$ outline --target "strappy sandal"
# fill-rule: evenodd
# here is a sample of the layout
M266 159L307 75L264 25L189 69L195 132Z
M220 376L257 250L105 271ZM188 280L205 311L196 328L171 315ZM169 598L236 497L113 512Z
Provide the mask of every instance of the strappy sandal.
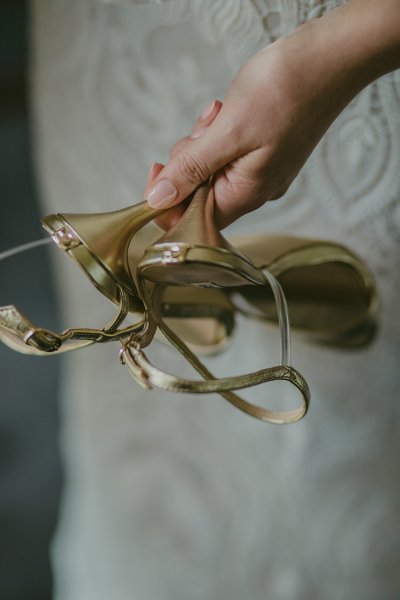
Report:
M172 391L199 393L217 392L237 407L262 420L277 423L287 423L301 419L308 410L309 389L302 375L290 365L290 331L285 297L278 279L286 288L293 303L295 326L325 341L349 345L357 339L363 343L370 335L376 315L377 293L373 278L361 260L344 247L333 243L279 237L252 239L238 242L241 251L228 244L215 226L213 216L213 190L208 183L196 191L181 221L157 242L152 238L140 239L144 226L162 212L149 209L145 203L113 213L89 215L51 215L43 220L45 227L59 247L75 259L97 288L119 308L112 322L102 329L71 329L59 334L35 326L14 306L0 307L0 338L14 349L31 354L44 354L74 350L95 343L120 340L121 358L137 381L146 388L156 386ZM238 295L252 307L251 316L279 322L281 334L281 364L249 374L220 379L214 377L192 350L200 348L217 349L229 340L234 324L234 304ZM275 411L252 405L231 391L265 383L271 381L289 381L301 394L300 406L291 411ZM151 342L157 331L161 331L202 376L203 381L194 381L172 376L151 365L143 351ZM207 318L218 330L211 338L203 335L206 328L197 326ZM139 320L128 327L120 328L129 312L139 316ZM335 279L324 271L321 276L320 267L337 269ZM238 306L240 312L250 315L249 309ZM272 299L277 303L277 312L273 310ZM184 325L180 332L176 327L177 323ZM355 302L353 297L355 290L358 295ZM194 319L196 327L190 329ZM317 319L317 309L322 312ZM191 348L184 342L192 342Z
M100 292L117 305L118 310L111 322L101 329L75 328L58 333L36 326L14 305L0 307L0 339L11 348L25 354L44 355L51 353L62 353L79 349L95 343L117 341L138 333L147 326L143 313L144 308L129 268L130 263L135 274L134 258L128 256L131 239L135 237L135 250L140 256L145 246L160 232L143 234L143 228L161 212L149 208L145 202L129 208L109 213L93 214L58 214L45 217L42 222L54 242L78 264ZM222 349L230 339L234 326L234 308L229 298L219 290L209 290L203 295L201 303L195 301L191 288L167 290L163 314L188 344L203 354L209 354ZM2 254L0 258L7 258L20 251L28 250L47 241L43 240ZM120 328L129 313L136 319L133 325Z
M30 354L43 354L79 349L96 342L114 341L127 336L137 329L118 329L127 313L133 313L140 322L143 305L132 279L136 278L136 267L146 247L159 236L158 228L143 227L160 213L149 208L145 202L129 208L109 213L78 215L65 214L51 215L43 219L44 226L58 246L75 260L98 289L118 306L118 312L114 319L102 329L69 329L60 334L35 326L13 305L0 308L0 339L18 351ZM289 303L292 327L314 341L342 347L352 347L364 345L372 340L376 329L378 302L377 288L372 275L362 260L347 248L336 243L283 236L254 236L234 238L234 245L258 267L268 269L282 285ZM196 290L188 287L170 287L165 291L161 311L175 332L199 354L211 354L222 350L230 340L235 325L234 312L240 312L248 316L268 321L277 321L273 295L257 286L243 285L220 289L202 289L200 302Z
M208 182L197 190L181 220L156 243L148 247L137 267L137 283L149 324L147 332L159 328L175 347L203 377L203 381L183 379L169 374L153 366L148 360L143 350L153 338L146 335L134 335L122 346L121 359L128 367L135 380L146 389L156 386L165 390L176 392L205 393L217 392L237 407L258 419L279 424L294 422L302 418L307 412L310 396L308 385L302 375L290 365L290 330L286 303L280 284L267 270L256 268L251 261L236 250L226 241L216 227L214 220L214 199L213 188ZM160 310L165 286L183 285L204 288L232 288L241 285L271 286L277 304L281 335L281 364L252 373L220 379L214 377L211 373L165 323ZM293 410L277 411L254 405L232 392L271 381L287 381L300 392L300 405Z

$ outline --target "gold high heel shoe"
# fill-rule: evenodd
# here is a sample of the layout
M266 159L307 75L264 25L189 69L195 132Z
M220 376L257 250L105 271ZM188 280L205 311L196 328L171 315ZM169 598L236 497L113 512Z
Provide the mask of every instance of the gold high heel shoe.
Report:
M122 346L121 361L127 365L136 381L145 388L156 386L169 391L200 393L218 392L230 402L242 410L264 421L281 424L297 421L306 414L310 397L308 385L300 373L290 365L290 333L285 301L279 283L266 271L255 267L250 260L234 249L223 237L216 227L214 220L214 199L212 186L208 183L197 190L181 220L156 243L148 247L137 267L137 284L149 318L203 377L205 381L195 381L173 376L160 370L149 363L143 349L148 343L147 339L135 336ZM270 284L280 309L279 316L281 331L281 364L249 374L217 379L209 371L165 323L160 312L164 286L184 285L205 288L228 288L251 284L264 287ZM287 381L300 391L300 403L297 408L287 411L276 411L253 405L231 391L241 389L271 381Z
M209 184L198 189L180 222L156 243L154 236L141 238L145 226L161 212L149 209L145 203L120 211L97 215L52 215L43 220L55 243L76 260L100 292L118 305L118 311L111 323L102 329L71 329L59 334L34 326L14 306L0 307L0 339L21 352L40 354L78 349L93 343L119 340L122 346L121 357L139 383L145 387L157 386L172 391L199 393L217 392L237 407L260 419L276 423L294 422L305 415L309 401L309 389L304 379L290 364L289 326L284 295L274 273L288 289L294 310L295 326L325 341L347 345L366 342L375 320L377 303L377 291L372 277L362 261L347 249L337 244L283 237L251 239L240 243L241 252L229 244L215 227L213 216L213 191ZM281 364L252 374L216 379L184 342L215 350L230 337L233 327L234 304L229 299L238 294L259 311L262 319L279 322L281 333ZM275 380L289 382L301 393L301 403L293 411L274 411L250 404L231 391ZM152 340L158 328L203 377L203 381L184 380L165 373L149 364L143 350ZM205 328L197 325L209 319L220 328L212 337L201 337ZM127 327L120 328L128 313L139 314L139 321ZM164 318L174 319L183 326L181 331L168 326ZM190 336L190 326L193 319L197 322ZM273 299L279 308L278 315L274 312Z
M130 241L135 237L134 251L140 257L146 245L150 243L159 232L143 233L144 227L162 212L150 208L144 202L132 207L108 213L92 214L57 214L46 217L41 221L57 246L69 255L82 269L99 291L119 307L117 313L110 323L101 329L75 328L58 333L36 326L14 305L0 307L0 339L13 349L26 354L42 355L72 351L97 343L120 340L147 329L148 323L143 316L144 307L139 295L134 278L131 274L129 264L134 265L134 257L129 257ZM234 326L234 308L228 297L217 290L209 290L200 303L194 299L191 289L168 290L164 303L166 316L185 340L198 350L209 353L223 348L229 339ZM133 313L138 321L127 327L119 328L129 313Z
M111 322L102 329L73 328L67 330L60 334L35 326L13 305L0 308L0 339L14 349L24 353L39 355L64 352L78 349L91 344L116 340L143 330L147 325L144 319L133 325L119 329L129 311L142 311L143 307L134 285L130 280L127 265L127 247L133 235L157 214L142 203L131 208L113 213L85 215L51 215L43 219L43 224L55 243L78 263L98 289L118 306L118 312Z
M14 349L25 353L44 354L78 349L96 342L117 340L135 332L136 327L118 330L127 313L133 313L140 320L143 306L135 284L136 267L146 247L157 239L158 229L147 226L159 212L149 208L145 202L123 210L98 214L65 214L51 215L43 219L44 226L58 246L75 260L98 289L118 306L118 313L110 324L101 329L70 329L58 334L35 326L13 305L0 308L0 338ZM270 271L282 284L289 301L292 326L315 341L342 347L352 347L366 344L372 339L376 328L378 296L374 279L363 261L347 248L336 243L283 236L260 236L235 238L235 246L255 264ZM217 289L202 289L200 302L197 291L188 287L170 287L164 292L161 311L181 338L202 354L213 353L224 348L230 339L234 326L234 311L269 321L276 321L273 294L254 285Z
M338 347L356 347L368 344L373 338L376 331L379 300L377 288L373 275L361 258L344 246L333 242L299 238L286 236L258 236L234 238L235 246L261 268L267 268L278 280L282 286L289 306L292 328L312 341ZM247 285L232 291L231 298L240 313L269 321L276 320L272 294L261 293L259 288Z

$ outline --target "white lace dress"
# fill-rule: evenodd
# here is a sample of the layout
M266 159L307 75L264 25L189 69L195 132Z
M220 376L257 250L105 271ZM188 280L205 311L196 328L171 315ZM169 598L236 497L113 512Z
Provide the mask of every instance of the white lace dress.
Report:
M231 232L284 232L345 242L367 261L377 278L381 294L381 328L374 345L360 352L337 352L294 340L295 364L309 380L313 401L305 421L290 427L267 426L239 412L218 396L192 397L142 391L119 364L116 346L90 348L66 357L63 390L63 423L62 446L67 470L59 528L53 548L57 600L305 600L392 599L400 597L399 464L400 368L399 361L400 137L400 72L389 74L364 90L336 120L284 198L235 223ZM45 213L107 211L141 200L148 167L155 160L165 161L172 142L188 132L202 108L215 96L222 99L235 72L254 52L303 22L332 8L340 2L311 0L179 0L142 3L122 0L118 6L98 0L36 0L33 13L33 102L36 127L36 157ZM58 270L61 299L68 324L104 324L113 308L95 292L75 266L62 257ZM215 371L229 374L239 363L243 371L277 362L274 330L239 322L232 349L215 360ZM184 370L172 351L159 344L152 355L171 370ZM252 399L265 392L257 388Z

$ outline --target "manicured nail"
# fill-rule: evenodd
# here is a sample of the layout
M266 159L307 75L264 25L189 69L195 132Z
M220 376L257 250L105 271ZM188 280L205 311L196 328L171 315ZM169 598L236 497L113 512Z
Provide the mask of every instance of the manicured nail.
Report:
M152 178L155 170L156 166L158 163L154 162L151 166L148 173L147 178L147 182L151 181Z
M206 127L202 128L201 128L192 133L190 136L191 139L195 139L201 136L208 128Z
M214 110L216 105L216 100L213 100L212 102L205 107L200 116L201 121L202 120L206 120L209 116L210 117Z
M152 164L150 168L149 173L147 176L147 183L149 183L164 167L164 165L160 163L156 162Z
M175 198L177 194L177 190L173 183L168 179L162 179L155 184L155 185L149 192L147 200L150 207L155 208L160 208L168 205Z

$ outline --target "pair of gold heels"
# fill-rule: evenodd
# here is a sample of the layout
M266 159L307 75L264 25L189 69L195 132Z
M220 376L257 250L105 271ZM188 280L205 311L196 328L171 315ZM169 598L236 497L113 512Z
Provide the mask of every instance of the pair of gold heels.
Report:
M150 209L145 202L113 213L81 215L59 214L43 218L43 225L57 245L77 262L99 291L119 307L114 319L102 329L70 329L58 334L35 326L14 306L0 307L0 339L13 348L24 353L42 355L73 350L95 343L119 340L121 359L137 382L145 388L156 386L169 391L200 393L217 392L240 409L262 420L277 423L295 422L306 414L310 397L308 385L300 373L290 365L290 326L283 286L289 298L292 320L296 328L323 342L347 346L364 344L372 337L377 309L377 293L373 278L364 263L349 250L337 244L283 237L238 239L234 247L221 235L214 223L214 200L212 184L208 182L200 187L193 196L181 220L159 240L149 237L147 225L162 211ZM279 365L248 374L225 378L215 378L199 359L193 350L217 351L231 338L237 311L260 319L279 322L281 337L281 360ZM253 405L232 391L276 380L289 382L299 393L300 403L294 410L276 411ZM161 332L202 376L202 380L187 380L168 374L150 364L144 351L153 339L157 331ZM129 313L139 315L134 324L122 326Z

